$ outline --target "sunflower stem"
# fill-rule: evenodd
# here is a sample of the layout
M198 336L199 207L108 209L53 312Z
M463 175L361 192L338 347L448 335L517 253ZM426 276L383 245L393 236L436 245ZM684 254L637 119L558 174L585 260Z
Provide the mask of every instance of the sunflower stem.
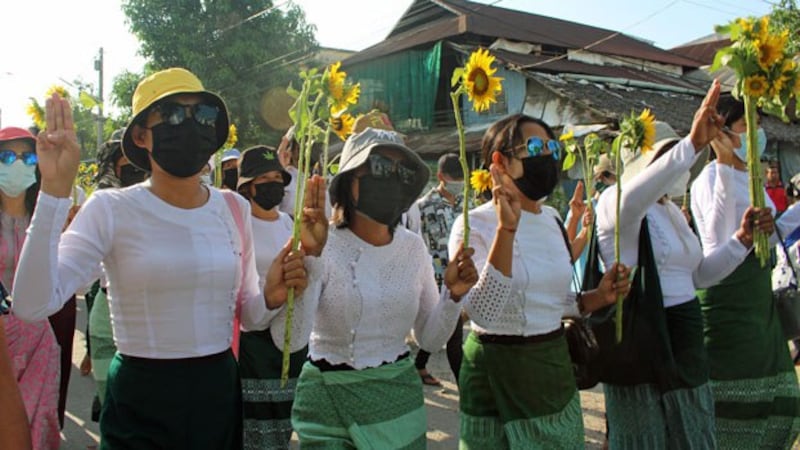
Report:
M622 185L622 178L618 177L616 183L616 203L614 240L615 261L618 267L621 262L620 241L620 231L621 225L620 220ZM624 297L618 294L616 301L615 322L616 328L616 342L621 343L623 336L623 303ZM620 142L615 151L615 167L622 167L621 162L621 156L622 142Z
M747 156L749 177L750 181L749 186L749 193L752 206L758 208L763 208L765 203L760 156L758 152L757 123L757 115L756 100L753 96L745 95L744 98L745 114L747 130ZM763 268L770 257L770 252L767 234L757 229L753 229L755 253L759 260Z
M470 228L468 211L470 188L470 170L467 161L465 139L465 132L461 115L460 106L461 88L450 94L452 104L455 118L459 141L459 159L463 174L464 183L462 203L463 202L462 210L464 230L462 247L465 248L469 247Z
M327 180L328 172L329 174L328 167L329 139L331 133L330 124L324 128L323 147L322 158L321 171L322 171L321 175Z
M298 159L298 168L300 172L297 182L297 187L293 210L294 216L291 247L294 252L300 249L300 233L302 218L302 208L305 196L305 181L308 177L310 148L314 141L310 140L312 116L304 114L308 112L309 81L305 80L304 84L298 100L295 104L295 116L297 120L297 125L300 148ZM286 316L283 348L280 386L284 388L288 384L291 350L291 335L294 306L295 292L294 288L289 288L287 295L286 308Z
M224 149L219 149L214 155L214 181L213 183L215 188L221 188L222 184L222 169L221 164L222 156Z

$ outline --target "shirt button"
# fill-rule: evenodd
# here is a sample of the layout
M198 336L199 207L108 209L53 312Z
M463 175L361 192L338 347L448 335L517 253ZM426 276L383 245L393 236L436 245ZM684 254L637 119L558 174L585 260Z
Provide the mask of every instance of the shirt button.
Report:
M350 332L351 334L355 334L355 329L351 329Z
M353 344L350 344L349 347L351 349L353 349L354 345L353 347Z
M353 286L358 286L358 283L357 279L354 279L353 282Z
M357 263L354 261L350 263L350 266L354 268L356 267Z
M524 293L520 290L518 290L517 293L518 296L522 296L523 294Z

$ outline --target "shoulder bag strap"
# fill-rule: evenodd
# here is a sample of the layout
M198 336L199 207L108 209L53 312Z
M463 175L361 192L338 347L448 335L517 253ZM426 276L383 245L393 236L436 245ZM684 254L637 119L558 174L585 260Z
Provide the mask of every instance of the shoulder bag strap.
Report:
M233 323L233 330L232 351L238 360L241 315L242 303L242 288L244 281L244 277L247 269L246 266L244 247L245 242L244 223L241 209L235 197L236 193L223 189L222 193L234 219L239 235L242 246L240 250L241 262L241 273L242 273L239 290L237 294L235 311Z

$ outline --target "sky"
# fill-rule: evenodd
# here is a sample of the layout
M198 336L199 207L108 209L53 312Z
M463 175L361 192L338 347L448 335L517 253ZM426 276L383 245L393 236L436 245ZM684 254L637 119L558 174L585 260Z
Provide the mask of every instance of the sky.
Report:
M54 84L65 85L76 78L98 85L98 72L93 68L100 46L104 51L104 90L107 98L114 76L125 70L140 71L145 62L138 54L138 41L130 32L120 5L123 0L1 0L0 15L3 19L3 50L0 57L0 126L27 126L31 123L25 111L29 96L43 99L45 91ZM662 48L670 48L712 33L714 25L727 23L736 17L769 13L771 6L767 0L477 0L477 2L549 16L623 32L652 42ZM307 21L317 27L317 39L322 46L359 51L383 40L413 0L290 0L301 6L306 12ZM287 0L275 0L276 5L285 4Z

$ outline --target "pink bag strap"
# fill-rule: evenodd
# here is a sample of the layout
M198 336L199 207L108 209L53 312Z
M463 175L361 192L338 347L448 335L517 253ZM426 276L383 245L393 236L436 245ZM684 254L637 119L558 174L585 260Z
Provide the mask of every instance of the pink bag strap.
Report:
M239 233L242 248L240 252L241 258L241 263L242 277L239 290L237 294L236 304L233 325L233 331L232 350L237 360L239 353L240 331L242 300L242 289L247 268L246 267L245 254L244 250L245 240L244 224L241 209L235 197L236 193L223 189L222 194L232 214Z

